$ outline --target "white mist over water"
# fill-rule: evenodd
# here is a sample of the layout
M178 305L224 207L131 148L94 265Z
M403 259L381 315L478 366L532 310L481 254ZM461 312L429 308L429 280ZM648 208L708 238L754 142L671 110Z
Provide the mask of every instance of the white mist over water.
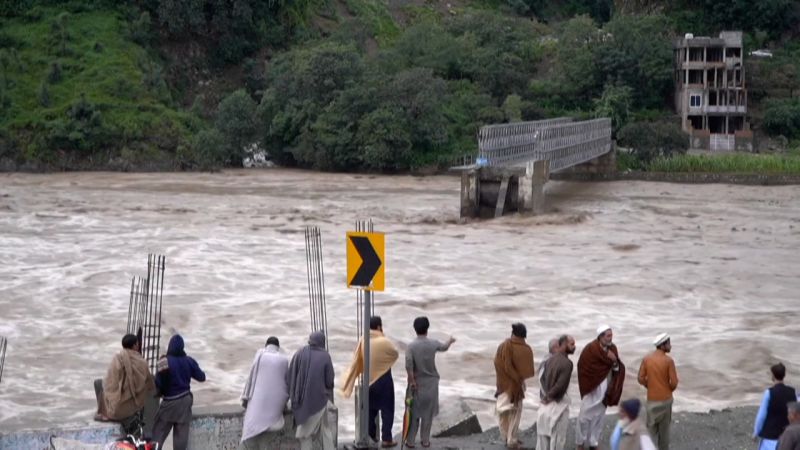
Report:
M538 363L549 338L565 331L576 335L580 352L600 322L611 323L628 373L625 396L642 396L634 375L655 334L670 332L681 383L675 397L678 410L698 410L756 403L769 381L768 366L779 359L789 366L788 382L799 379L800 187L762 187L621 182L596 184L550 182L548 199L558 212L536 218L513 217L458 225L459 178L452 177L368 176L268 170L197 174L76 173L41 175L0 175L0 333L10 340L0 393L0 430L90 422L95 405L91 380L102 377L125 329L131 276L145 273L148 251L167 256L164 296L164 346L171 328L184 335L187 350L207 372L209 382L193 385L196 406L237 403L253 355L269 335L277 335L286 351L293 352L306 341L309 325L303 226L320 225L323 235L330 346L338 378L348 366L355 343L355 293L345 288L345 233L356 219L374 218L376 231L387 232L386 292L376 294L377 313L383 316L386 334L403 350L413 337L412 318L424 314L430 316L432 337L443 339L452 334L459 340L448 353L438 355L442 404L466 398L490 426L494 387L492 359L497 345L509 334L511 321L525 321ZM353 435L353 401L339 398L341 438ZM399 420L405 376L401 357L394 369ZM531 381L523 425L533 422L537 386ZM577 378L569 391L577 407Z

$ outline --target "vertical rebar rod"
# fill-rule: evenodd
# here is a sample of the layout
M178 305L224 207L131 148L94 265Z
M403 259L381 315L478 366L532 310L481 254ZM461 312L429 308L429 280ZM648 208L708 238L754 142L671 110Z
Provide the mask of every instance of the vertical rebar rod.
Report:
M129 305L128 312L127 329L127 333L131 333L132 319L134 302L136 301L135 296L135 277L131 277L131 285Z
M312 256L311 251L311 228L306 226L305 233L305 246L307 270L307 285L309 301L309 311L311 323L311 332L315 331L315 318L314 301L315 297L314 290L314 279L311 260Z
M152 307L154 279L153 268L153 254L148 254L147 277L145 282L146 286L146 311L143 325L144 331L144 342L143 355L147 361L152 372L152 363L150 358L151 350L152 328L151 330L152 318Z
M4 364L6 356L7 346L7 338L0 336L0 382L2 381L2 377L4 369Z
M313 226L310 230L309 242L310 264L311 285L312 293L312 305L311 309L312 313L313 331L320 331L320 328L318 312L319 294L318 287L318 276L316 270L316 263L315 258L317 258L315 244L316 244L315 237L315 229Z
M319 255L318 263L319 265L318 275L320 282L320 312L322 329L324 330L325 336L326 350L328 347L327 312L324 277L324 267L322 249L322 243L321 232L317 228L317 232Z
M162 316L163 296L165 262L165 256L161 254L160 261L161 259L160 268L160 284L158 297L156 331L156 345L154 351L154 360L153 373L156 372L158 360L160 355L161 320Z

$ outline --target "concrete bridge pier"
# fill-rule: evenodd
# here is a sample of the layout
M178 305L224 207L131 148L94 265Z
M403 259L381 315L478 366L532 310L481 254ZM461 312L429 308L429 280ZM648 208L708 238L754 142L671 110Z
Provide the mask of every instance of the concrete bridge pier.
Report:
M520 200L521 198L519 212L536 215L543 214L546 210L544 187L549 178L549 161L532 161L527 163L525 173L519 184Z
M474 167L461 172L461 190L460 213L461 218L485 218L500 217L505 214L516 212L526 214L541 214L545 212L545 203L544 186L549 178L549 161L544 161L528 162L525 166L503 167Z

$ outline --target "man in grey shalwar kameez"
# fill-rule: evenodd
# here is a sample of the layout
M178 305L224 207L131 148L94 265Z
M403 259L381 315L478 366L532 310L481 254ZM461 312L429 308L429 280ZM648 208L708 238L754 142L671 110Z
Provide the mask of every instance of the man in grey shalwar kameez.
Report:
M335 450L335 437L336 431L328 420L327 412L333 401L334 373L331 358L325 347L325 335L321 332L314 332L309 337L309 344L295 353L290 364L287 381L296 430L295 437L300 440L301 450L312 450L313 441L317 434L321 434L323 450Z
M286 378L289 363L288 357L280 352L279 341L275 336L268 338L265 347L257 352L252 365L249 376L241 397L243 407L246 409L243 420L242 441L241 449L268 449L270 445L268 432L282 431L284 424L283 414L288 398L288 389Z
M432 421L438 413L438 395L439 375L435 365L435 356L437 352L447 351L456 340L452 337L444 344L436 340L428 339L427 334L430 324L427 317L419 317L414 320L413 325L417 335L416 339L409 344L406 354L406 368L408 375L408 382L413 394L413 401L411 411L411 422L405 444L407 448L413 448L418 428L421 426L421 442L423 447L429 447Z

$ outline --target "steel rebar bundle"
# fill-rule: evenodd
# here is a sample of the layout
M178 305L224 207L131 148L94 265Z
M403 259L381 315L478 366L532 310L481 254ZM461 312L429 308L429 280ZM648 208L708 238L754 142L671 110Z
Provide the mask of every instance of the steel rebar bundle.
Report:
M306 227L305 232L305 243L308 284L309 306L312 332L321 331L325 334L325 341L326 349L328 348L327 317L326 310L325 289L325 285L323 265L322 244L320 229L317 227Z
M2 377L5 359L6 355L7 347L7 340L4 336L0 336L0 381L2 381Z
M127 333L136 334L139 338L142 356L148 361L151 373L156 374L160 348L162 308L163 290L165 263L165 256L149 254L148 261L147 278L132 277L128 315Z

